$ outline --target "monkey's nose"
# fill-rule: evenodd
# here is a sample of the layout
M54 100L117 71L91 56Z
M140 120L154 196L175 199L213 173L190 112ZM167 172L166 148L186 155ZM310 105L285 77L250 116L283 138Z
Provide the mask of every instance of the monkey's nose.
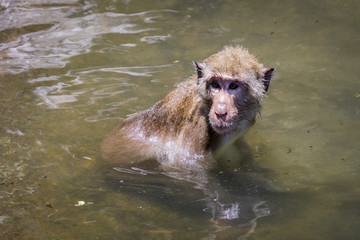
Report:
M215 111L215 114L218 119L225 121L226 120L227 112L225 111L220 111L222 110L218 111L219 110Z
M222 120L225 121L227 113L226 106L226 105L221 103L217 105L215 110L215 114L217 118Z

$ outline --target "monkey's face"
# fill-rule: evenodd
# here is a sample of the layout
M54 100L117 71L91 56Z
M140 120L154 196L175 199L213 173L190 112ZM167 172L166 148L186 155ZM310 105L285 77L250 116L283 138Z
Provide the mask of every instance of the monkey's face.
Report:
M260 110L260 106L261 100L268 89L273 70L273 68L263 68L263 65L259 63L254 55L252 55L246 50L240 47L236 47L228 46L222 51L209 57L202 62L194 62L197 76L197 82L200 95L209 102L206 106L209 111L209 123L216 133L221 134L226 134L244 128L243 126L253 122L256 115Z
M253 105L253 100L248 93L248 86L244 83L236 79L229 78L213 77L207 83L208 96L212 99L209 114L209 123L216 133L221 134L226 134L232 132L238 128L242 120L252 121L254 118L258 109L253 109L249 106Z

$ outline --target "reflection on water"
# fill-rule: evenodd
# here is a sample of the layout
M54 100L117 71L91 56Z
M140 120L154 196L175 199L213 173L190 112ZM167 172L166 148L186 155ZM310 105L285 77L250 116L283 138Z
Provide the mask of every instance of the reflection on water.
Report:
M1 50L4 56L1 62L2 67L4 71L12 73L17 73L25 71L32 68L62 68L69 62L69 58L79 55L89 53L92 47L97 44L94 41L96 37L106 34L136 34L144 32L149 32L157 28L150 23L155 23L152 19L157 17L161 13L166 12L173 13L176 11L151 11L133 14L123 14L109 13L93 14L82 17L72 18L67 18L68 14L60 9L54 8L48 9L33 9L33 11L27 11L23 14L14 16L8 16L11 18L28 19L25 25L34 25L39 23L31 21L30 17L34 17L34 12L42 11L41 17L45 17L43 24L48 24L52 26L44 30L21 35L21 38L11 42L3 44ZM149 36L143 37L139 40L150 44L166 40L171 34L164 36ZM128 43L124 43L119 46L110 46L100 51L106 51L115 50L121 46L130 47L134 47ZM148 23L147 28L139 27L144 23Z
M105 68L75 71L66 73L63 77L64 81L60 81L58 76L42 77L35 79L31 79L29 83L40 82L54 82L56 85L46 86L39 86L34 89L34 94L43 101L37 105L45 104L50 108L64 108L68 107L73 108L95 103L99 99L104 98L115 97L119 98L122 93L129 91L137 85L129 82L121 76L128 75L136 77L150 77L154 74L161 71L162 68L168 67L171 65L161 65L159 66L144 66L122 67ZM92 87L87 88L86 85L91 85L88 81L89 77L93 82L97 83L101 81L103 87L100 89L96 89ZM105 84L103 79L99 78L103 74L113 74L114 76L108 84ZM111 106L120 106L123 102L113 102L105 104ZM86 95L86 101L81 101L80 99L82 95ZM108 109L102 109L100 112L106 111ZM132 100L128 98L123 101ZM76 102L83 102L81 103L74 103Z
M116 167L108 173L109 179L115 190L120 188L123 193L134 195L141 195L143 199L155 202L175 211L183 212L185 208L191 214L187 217L198 215L210 220L212 224L209 226L208 239L244 239L253 233L257 224L257 219L268 216L272 213L265 201L259 199L257 194L251 193L245 194L246 191L236 191L241 189L245 183L251 183L251 192L255 189L261 189L262 192L275 193L274 189L262 182L258 175L244 174L240 179L220 171L215 174L204 177L204 173L198 172L182 172L177 170L159 171L153 171L137 168L128 169ZM227 182L231 182L230 186Z
M357 239L359 234L360 167L359 154L359 67L359 3L355 1L237 1L233 0L219 1L159 1L125 0L103 1L53 0L10 1L0 0L0 239L116 239L120 236L125 239ZM146 109L172 89L173 85L193 73L191 62L202 59L219 50L223 44L243 44L265 61L266 65L277 70L261 115L255 125L245 136L246 144L238 142L218 158L219 169L201 174L175 171L150 171L142 169L108 169L101 161L99 147L106 134L119 120L128 114Z

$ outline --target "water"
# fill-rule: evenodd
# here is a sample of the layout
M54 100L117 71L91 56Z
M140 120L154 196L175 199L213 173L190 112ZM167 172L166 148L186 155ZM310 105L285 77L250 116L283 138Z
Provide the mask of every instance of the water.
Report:
M360 181L359 98L360 92L358 59L360 55L359 41L360 1L185 1L77 1L73 0L51 1L4 1L0 2L0 218L0 239L299 239L357 239L360 232ZM175 84L194 72L190 61L203 59L219 50L226 44L242 44L257 54L267 67L275 67L277 71L258 121L237 146L229 150L229 162L210 174L207 182L188 181L193 177L175 172L168 173L111 171L101 161L99 146L106 134L119 120L128 114L148 108L172 89Z

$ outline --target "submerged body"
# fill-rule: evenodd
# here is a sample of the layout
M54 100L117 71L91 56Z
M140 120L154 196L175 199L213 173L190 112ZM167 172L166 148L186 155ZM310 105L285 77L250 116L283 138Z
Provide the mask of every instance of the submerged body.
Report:
M198 168L204 168L209 167L212 151L227 142L240 132L244 130L254 122L256 114L260 111L260 101L267 90L273 69L264 67L246 50L240 47L225 47L222 51L209 57L203 62L194 62L197 74L178 84L174 91L170 92L166 97L147 110L139 113L132 114L111 131L104 141L101 150L104 159L109 165L119 167L137 167L142 166L150 168L155 165L160 164L176 168L196 170Z

